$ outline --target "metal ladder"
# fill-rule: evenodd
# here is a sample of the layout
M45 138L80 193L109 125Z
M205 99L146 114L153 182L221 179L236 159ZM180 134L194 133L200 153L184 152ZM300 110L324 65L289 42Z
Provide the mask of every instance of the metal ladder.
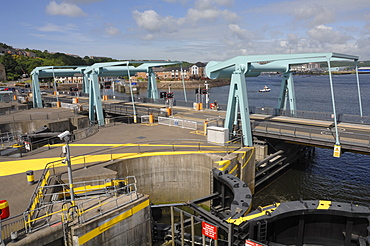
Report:
M267 239L267 221L265 220L261 220L263 221L258 222L258 228L257 241L262 243L266 243Z
M63 229L64 241L64 245L67 246L73 246L73 240L72 236L71 227L69 224L71 223L70 221L66 221L64 222L63 223Z

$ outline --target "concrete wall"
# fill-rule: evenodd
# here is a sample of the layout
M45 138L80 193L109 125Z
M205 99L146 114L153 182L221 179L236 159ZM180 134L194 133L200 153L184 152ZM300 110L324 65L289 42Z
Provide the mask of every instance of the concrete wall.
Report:
M5 244L8 246L30 246L51 245L55 245L61 246L61 238L63 238L63 229L61 224L51 227L47 227L43 229L26 235L25 239L21 237L21 240L13 242L12 242Z
M71 120L71 124L79 129L85 128L89 127L89 118L86 116L80 116L76 117L69 119Z
M122 178L129 176L136 176L137 182L138 192L144 194L149 194L153 203L163 203L184 202L210 194L210 184L211 172L213 165L213 160L209 156L200 154L190 154L188 155L166 155L146 157L118 161L106 167L108 168L117 171L117 177Z
M235 153L224 156L204 154L172 155L162 155L123 160L116 161L106 167L117 172L117 177L122 178L129 176L135 176L137 180L138 193L149 194L152 202L156 204L161 203L166 203L185 202L211 194L211 185L212 175L211 171L214 167L224 171L227 170L232 174L239 177L250 186L253 194L254 190L254 151L252 147L247 149L243 149Z
M112 212L97 218L82 225L78 225L72 228L73 241L74 241L73 245L95 246L96 245L105 246L120 245L135 246L152 245L151 216L151 210L148 196L144 196L144 197L128 205L115 210Z
M17 122L13 122L0 124L0 132L6 132L19 131L24 134L25 133L29 133L37 130L46 125L52 131L63 131L67 130L72 131L70 130L85 128L89 125L87 117L76 117L78 118L65 119L53 121L47 120L37 120Z

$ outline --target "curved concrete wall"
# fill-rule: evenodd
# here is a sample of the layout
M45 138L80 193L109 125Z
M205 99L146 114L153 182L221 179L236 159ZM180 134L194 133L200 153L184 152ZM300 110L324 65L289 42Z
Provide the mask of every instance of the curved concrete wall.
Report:
M151 202L156 204L163 203L168 203L185 202L209 195L212 191L211 187L213 178L212 171L214 167L223 171L227 170L231 174L235 175L248 184L253 194L254 188L254 152L250 149L242 149L235 153L224 156L213 155L209 154L195 154L173 155L160 154L153 156L122 160L116 161L106 167L117 172L117 178L124 178L127 176L135 176L137 180L138 193L150 195Z
M116 171L119 178L123 178L127 176L136 176L137 182L138 192L144 194L149 194L153 203L163 203L184 202L198 198L210 194L210 188L211 172L213 165L213 160L209 156L200 154L192 154L188 155L168 155L154 156L118 161L106 167Z

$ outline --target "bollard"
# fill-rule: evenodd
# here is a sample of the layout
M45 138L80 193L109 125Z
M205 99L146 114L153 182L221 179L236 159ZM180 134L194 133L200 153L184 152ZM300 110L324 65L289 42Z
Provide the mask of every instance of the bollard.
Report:
M0 220L2 220L8 218L10 215L9 206L7 200L0 200Z
M16 101L17 99L17 95L13 95L13 100Z
M73 103L76 104L80 101L79 100L78 98L73 98Z
M31 185L33 185L35 183L34 180L34 172L31 170L30 170L26 172L28 184Z
M57 108L60 108L61 106L61 102L59 101L58 100L56 104Z
M208 121L204 121L204 136L208 135L207 134L207 131Z
M199 103L199 107L198 105L199 109L199 110L203 110L203 103Z
M154 117L152 113L150 113L149 116L149 123L152 124L154 123Z
M172 110L169 106L167 109L166 107L167 115L170 116L172 115Z

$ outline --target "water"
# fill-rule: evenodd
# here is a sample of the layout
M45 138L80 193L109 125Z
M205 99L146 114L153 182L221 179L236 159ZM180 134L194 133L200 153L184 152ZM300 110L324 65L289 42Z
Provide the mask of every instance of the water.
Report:
M370 156L352 153L345 153L339 158L333 158L333 150L316 148L315 156L305 159L295 165L287 172L254 196L254 206L262 206L277 202L281 202L301 199L319 199L343 202L352 202L356 204L370 206ZM297 109L307 111L332 112L332 104L330 91L329 76L294 76ZM266 107L276 107L280 88L281 78L277 76L261 76L254 78L247 78L247 85L249 106ZM336 109L338 114L360 114L356 80L356 75L333 76ZM360 75L360 83L362 98L363 116L370 116L370 75ZM229 90L229 86L210 88L210 102L216 100L221 104L227 104ZM188 101L195 101L195 89L187 89L187 97ZM174 90L176 100L184 100L183 89ZM262 89L265 84L271 89L271 93L258 93L258 89Z

